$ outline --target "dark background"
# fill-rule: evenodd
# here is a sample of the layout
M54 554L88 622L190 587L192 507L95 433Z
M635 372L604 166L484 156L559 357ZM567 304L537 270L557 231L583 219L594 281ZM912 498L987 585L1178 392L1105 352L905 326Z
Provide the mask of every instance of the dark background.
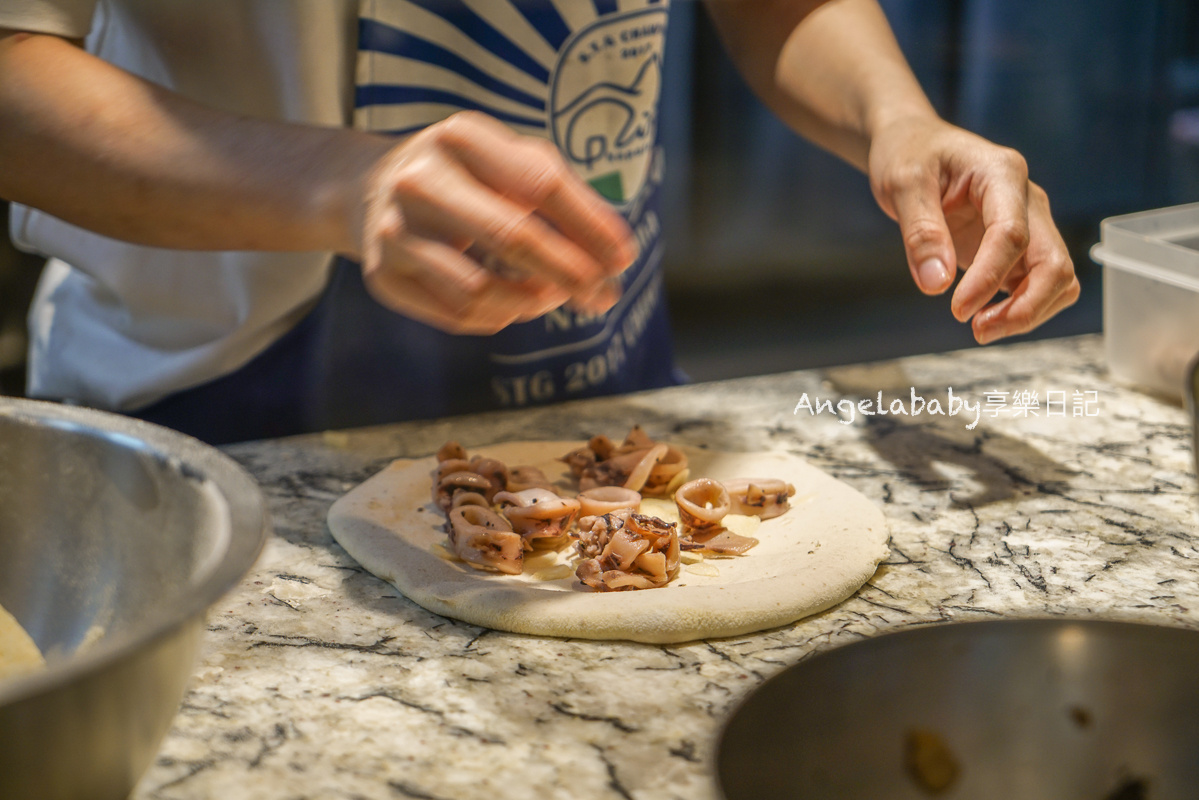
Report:
M672 6L664 132L669 141L668 270L681 364L697 379L764 373L975 346L969 328L951 318L947 297L926 298L913 287L895 225L877 209L864 176L787 132L749 93L723 55L705 14L692 2ZM945 118L1025 154L1032 178L1046 189L1084 287L1079 303L1031 335L1039 337L1098 331L1102 327L1101 270L1087 255L1106 216L1199 200L1199 2L1179 0L881 0L905 53L934 105Z
M667 271L680 364L696 381L974 347L969 328L952 320L947 297L925 298L911 284L897 229L876 207L864 176L792 135L754 99L723 54L711 25L696 2L675 0L668 39L662 122L669 157L666 207ZM1199 200L1199 3L1182 0L881 0L909 60L938 111L948 119L1025 154L1032 178L1046 188L1084 287L1080 302L1031 335L1039 337L1098 331L1102 324L1100 269L1087 256L1105 216ZM40 262L0 244L0 392L19 393L23 390L24 314Z

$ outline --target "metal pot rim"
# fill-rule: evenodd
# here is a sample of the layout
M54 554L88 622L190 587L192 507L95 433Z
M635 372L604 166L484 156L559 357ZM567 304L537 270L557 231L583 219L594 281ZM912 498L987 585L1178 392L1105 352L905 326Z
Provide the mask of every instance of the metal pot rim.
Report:
M1029 631L1031 636L1053 634L1072 628L1080 629L1094 635L1116 638L1159 637L1176 640L1188 638L1199 639L1199 630L1172 622L1137 621L1106 618L1038 615L997 619L943 621L906 626L814 652L779 671L748 692L726 713L718 731L709 766L719 797L725 797L724 784L725 777L721 767L732 723L756 700L793 680L795 673L806 671L813 660L828 665L830 659L844 660L860 650L887 650L908 641L910 647L918 647L921 640L935 639L966 640L992 632L1013 635L1018 631Z
M212 482L227 505L230 536L226 548L206 572L198 577L189 591L181 593L179 602L157 608L147 619L115 639L111 645L99 644L93 650L48 665L46 669L0 685L0 707L37 696L127 659L146 646L170 634L191 619L204 615L208 608L239 583L260 554L271 526L261 491L253 477L230 457L194 438L154 424L108 412L50 402L0 397L0 417L107 439L143 453L177 470L186 477Z

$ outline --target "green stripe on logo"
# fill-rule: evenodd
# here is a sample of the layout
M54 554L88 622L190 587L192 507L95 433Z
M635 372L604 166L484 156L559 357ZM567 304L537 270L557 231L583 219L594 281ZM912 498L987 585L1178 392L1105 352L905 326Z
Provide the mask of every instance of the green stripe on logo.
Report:
M594 178L588 182L601 196L614 203L623 203L625 200L621 172L614 171Z

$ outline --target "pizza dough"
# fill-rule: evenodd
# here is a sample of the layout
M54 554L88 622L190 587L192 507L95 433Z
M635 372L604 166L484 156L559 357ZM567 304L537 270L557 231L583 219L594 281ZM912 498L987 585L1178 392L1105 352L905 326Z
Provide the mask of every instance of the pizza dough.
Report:
M791 509L780 517L762 522L754 535L762 542L744 556L707 560L693 566L682 565L679 576L664 588L598 593L584 590L573 574L556 580L540 580L554 564L569 563L573 548L527 561L524 574L515 576L486 573L446 557L443 517L431 500L431 476L437 458L398 460L339 499L330 510L327 521L334 537L360 564L429 611L477 625L519 633L594 639L627 639L655 644L732 636L786 624L828 608L849 597L869 579L889 552L887 527L880 509L857 491L797 457L781 453L725 453L682 447L689 457L691 476L724 479L747 477L780 478L796 486ZM555 460L582 442L515 442L469 450L513 465L530 464L542 468L551 481L565 489L572 485L566 466Z
M0 681L21 676L40 669L45 665L44 659L33 641L12 615L0 606Z

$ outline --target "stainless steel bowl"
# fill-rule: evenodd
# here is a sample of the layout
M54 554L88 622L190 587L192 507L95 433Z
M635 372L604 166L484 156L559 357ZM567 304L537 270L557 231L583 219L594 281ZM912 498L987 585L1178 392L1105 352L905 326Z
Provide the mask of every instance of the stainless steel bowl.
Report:
M824 653L784 670L755 691L733 715L722 734L717 753L718 779L726 800L956 798L980 800L1192 800L1199 795L1199 631L1102 621L1021 620L943 625L885 635Z
M206 609L245 574L261 549L268 527L262 496L252 478L226 456L193 439L159 427L102 412L23 400L0 399L0 603L27 629L47 657L47 669L29 677L0 683L0 799L9 800L125 799L153 757L173 717L192 669Z

